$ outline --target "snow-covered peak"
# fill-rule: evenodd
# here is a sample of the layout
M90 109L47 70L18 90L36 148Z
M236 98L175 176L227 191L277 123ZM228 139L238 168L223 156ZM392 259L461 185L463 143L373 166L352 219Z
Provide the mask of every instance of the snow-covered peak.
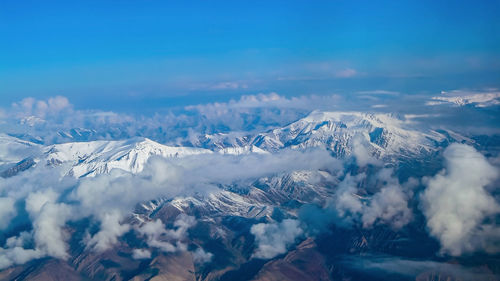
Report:
M0 165L18 162L34 153L40 146L37 144L4 134L0 134Z
M432 106L435 105L448 104L452 104L456 106L464 106L470 104L474 105L476 107L483 107L496 106L500 105L500 93L498 90L494 90L485 92L463 91L460 90L450 91L451 92L442 91L440 96L436 96L431 98L432 99L425 104Z
M444 140L444 136L436 132L420 128L416 129L412 123L394 114L378 113L374 114L358 112L333 112L315 111L307 116L282 128L278 128L256 136L252 139L251 144L268 151L275 151L285 148L293 148L298 149L312 147L326 147L340 157L354 153L355 148L361 145L365 146L367 151L373 156L380 158L388 156L398 156L402 154L418 154L422 152L428 152L434 149L436 144Z
M146 138L134 138L134 139L119 141L102 141L76 142L52 145L45 148L43 159L49 164L58 164L68 162L73 164L69 174L76 177L87 176L94 176L102 173L106 173L115 168L134 173L141 172L149 158L153 156L170 157L181 157L191 155L206 153L211 153L211 151L206 149L185 147L176 147L163 145Z
M218 152L222 154L237 155L241 155L253 153L262 154L266 154L270 153L254 145L244 145L246 146L232 147L228 147L218 150Z
M293 123L291 125L303 123L315 124L324 122L328 122L341 123L349 127L371 126L380 127L401 127L405 121L398 117L394 114L380 113L366 113L353 111L351 112L334 112L316 111L312 111L308 116Z

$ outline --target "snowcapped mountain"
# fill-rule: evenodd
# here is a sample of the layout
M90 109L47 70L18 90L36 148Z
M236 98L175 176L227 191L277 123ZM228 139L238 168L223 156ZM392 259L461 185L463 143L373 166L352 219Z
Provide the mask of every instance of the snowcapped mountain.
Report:
M59 164L69 162L74 164L68 173L75 177L90 176L94 176L98 174L107 173L113 169L117 168L128 172L137 173L143 170L144 166L150 157L155 156L168 157L179 157L207 153L211 153L211 151L199 148L179 147L175 147L163 145L146 138L138 138L122 141L103 141L81 142L58 144L45 148L41 160L49 164Z
M20 161L25 158L36 152L41 146L32 142L28 141L22 140L18 138L4 134L0 134L0 167L5 164L14 163Z
M10 154L3 153L5 161L15 162L22 160L12 167L4 174L10 176L14 175L19 171L25 169L18 169L28 161L33 164L58 165L64 164L68 169L66 174L77 178L87 176L93 176L104 173L108 173L113 169L119 169L133 173L137 173L143 170L144 166L150 157L154 156L167 157L179 157L207 153L212 153L212 151L200 148L184 147L176 147L163 145L146 138L136 138L120 141L104 141L74 142L45 146L45 147L16 139L12 137L5 137L1 139L0 148L5 147L5 151L12 152L24 147L36 147L40 150L30 155L24 155L25 159L8 158Z
M94 137L99 134L96 130L92 129L76 128L74 128L68 131L61 131L57 133L60 136L69 140L74 141L87 141L93 137Z
M486 92L474 92L452 91L450 92L442 91L440 96L436 96L431 98L426 104L431 106L445 104L449 103L458 106L472 105L476 107L487 107L496 106L500 104L500 92L493 90Z
M450 131L435 131L415 127L411 121L399 116L388 114L372 114L356 112L327 112L315 111L307 116L286 126L253 135L225 134L203 135L191 144L198 147L177 147L164 145L146 138L135 138L118 141L103 141L71 142L46 146L41 146L5 135L0 141L0 151L5 152L1 163L10 163L22 160L12 158L7 152L7 146L11 152L28 147L39 147L42 152L34 158L35 162L51 164L71 163L68 173L74 177L91 176L108 172L115 168L134 173L141 172L150 156L176 157L215 152L234 155L254 153L273 153L283 149L304 149L314 147L325 147L338 157L344 157L358 153L360 149L376 158L391 162L406 157L415 157L432 153L449 141L457 141L472 140ZM86 131L80 128L79 135L83 136Z
M381 253L406 255L427 242L425 256L432 257L437 250L435 243L427 234L421 217L415 217L410 227L400 231L386 225L376 224L366 227L353 223L353 227L346 227L350 222L365 219L358 213L371 211L375 216L390 216L394 210L403 217L405 209L417 205L414 201L406 201L406 195L415 192L417 182L405 182L390 175L380 173L394 170L400 176L430 175L442 168L434 156L451 142L481 143L481 138L466 136L447 130L431 130L413 122L411 117L388 114L372 114L356 112L314 112L290 124L263 132L203 135L197 139L190 137L190 147L164 145L143 137L118 140L71 142L44 146L0 134L1 177L9 178L33 167L61 167L64 175L82 179L79 188L94 188L93 180L84 178L110 173L114 168L135 174L141 172L151 157L181 158L190 156L186 161L199 162L195 155L210 154L215 157L179 176L194 178L194 184L177 184L182 191L168 196L169 185L165 184L166 194L158 193L132 203L124 213L123 223L129 224L131 231L117 237L116 245L100 254L86 248L82 235L94 233L98 224L84 219L67 224L64 229L71 258L66 261L51 258L34 260L0 272L0 279L15 279L26 272L43 273L62 269L65 276L87 276L91 279L127 280L134 276L136 280L146 280L150 277L171 276L178 269L190 268L187 272L180 270L193 280L235 280L250 267L256 270L249 275L261 280L297 269L314 269L336 277L354 276L336 257ZM290 240L290 245L282 245L282 254L266 260L253 257L258 241L251 229L258 224L266 230L259 239L287 234L289 226L281 222L298 220L310 226L311 235L326 230L317 237L307 238L299 236ZM288 166L286 155L318 152L314 147L324 147L331 153L311 154L300 168L293 166L271 173L267 173L266 157L286 158L274 166ZM350 207L344 212L353 216L337 222L341 227L332 226L330 221L339 219L330 207L340 206L339 202ZM164 245L173 233L181 237L176 252L159 250L156 245ZM182 214L196 219L196 223L185 233L177 219ZM316 158L332 156L346 161L333 160L320 168L311 164ZM105 184L96 189L99 197L108 190L121 192L123 185L113 186ZM365 154L385 165L360 165L357 160ZM158 236L143 236L138 229L145 227L160 227ZM80 129L72 132L72 139L86 139L91 130ZM241 178L241 170L259 168L265 172ZM200 264L197 249L210 253L206 262ZM482 142L498 148L498 138L486 138ZM255 159L248 165L243 165L235 159ZM145 257L136 256L138 249L144 249ZM217 166L221 157L230 164ZM387 205L386 200L395 201L399 205ZM103 212L99 207L94 210L97 216ZM142 190L147 190L149 182L145 181ZM32 264L38 265L39 270L31 270ZM350 182L349 177L353 179L360 175L366 175ZM314 263L304 263L313 257ZM329 165L340 161L341 166ZM216 154L233 155L226 158ZM276 241L270 239L269 248ZM166 268L172 263L176 269ZM424 159L436 162L430 165ZM231 180L223 180L227 174ZM63 207L66 199L60 199ZM100 227L107 226L103 220Z
M249 218L256 218L271 217L274 210L274 206L278 204L284 204L291 201L302 204L315 200L321 200L330 196L332 191L328 186L337 180L327 172L323 171L296 171L289 174L282 174L271 177L261 178L251 184L240 189L232 187L222 187L219 191L211 193L207 195L200 194L184 197L177 197L170 201L161 199L139 205L141 206L135 213L135 217L141 221L143 221L157 210L168 209L166 206L173 207L181 212L189 214L195 214L206 219L217 217L229 216L227 215Z
M263 151L274 152L284 148L301 149L313 147L325 147L339 157L350 156L359 145L363 145L372 156L382 159L398 158L402 155L411 156L417 156L423 153L431 153L452 135L462 139L466 139L455 133L440 132L414 127L412 122L402 117L391 114L372 114L357 112L330 112L314 111L306 117L301 119L286 126L251 136L235 136L219 134L215 135L203 135L198 143L204 147L220 150L226 150L230 148L255 147Z
M10 164L11 170L4 174L11 176L24 169L19 169L19 166L25 166L29 157L30 168L35 163L51 165L59 165L63 164L69 167L66 175L77 177L94 176L98 174L108 173L113 169L119 169L133 173L138 173L143 170L144 166L151 156L156 156L169 158L211 153L214 151L202 148L169 146L158 143L147 138L135 138L119 141L103 141L71 142L46 146L39 145L8 136L1 136L0 141L0 151L1 155L0 164ZM222 154L237 155L253 153L269 153L255 146L248 145L239 147L229 147L216 151ZM34 148L39 149L34 152Z
M51 145L44 148L42 154L36 161L54 165L66 163L71 163L71 168L67 174L76 177L93 176L104 173L108 173L113 169L119 169L133 173L140 173L151 156L156 156L170 158L212 153L214 152L205 148L185 147L177 147L160 144L147 138L134 138L129 140L119 141L104 141L74 142ZM236 155L252 153L267 153L266 151L254 146L245 146L241 147L230 147L219 150L218 153L225 154Z
M390 114L371 114L356 112L313 112L308 116L283 128L274 130L261 136L267 141L262 144L271 147L275 144L282 143L285 147L303 148L307 147L324 146L330 149L337 155L342 156L352 154L356 141L366 145L375 156L382 158L389 155L400 154L417 154L430 151L436 146L433 140L438 142L443 140L442 136L434 132L424 132L413 129L400 118Z
M238 155L253 153L264 154L269 152L258 147L254 145L243 145L245 146L227 147L221 148L218 152L223 154Z

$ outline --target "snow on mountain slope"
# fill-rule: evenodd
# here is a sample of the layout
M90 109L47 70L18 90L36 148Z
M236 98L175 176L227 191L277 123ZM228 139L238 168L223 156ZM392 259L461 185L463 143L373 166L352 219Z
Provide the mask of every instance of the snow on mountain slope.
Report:
M76 177L89 176L106 173L115 168L134 173L140 172L150 157L154 155L165 157L175 157L214 152L237 155L253 153L271 153L285 148L302 149L313 147L325 147L338 157L352 155L369 154L374 157L385 160L404 159L434 152L447 142L467 139L450 131L435 131L415 126L410 120L390 114L373 114L357 112L328 112L314 111L306 117L283 127L254 135L239 133L204 135L200 137L195 145L205 148L180 147L166 146L145 138L136 138L120 141L105 141L71 142L43 147L41 155L33 157L36 162L51 164L71 163L68 173ZM7 154L6 150L15 151L17 147L33 147L37 145L8 136L0 136L0 165L19 161L29 156L22 154Z
M248 197L232 192L224 190L211 193L206 196L193 196L177 198L171 201L170 204L182 212L197 213L202 216L212 217L217 215L222 216L231 215L252 218L258 218L268 216L272 213L272 207L264 202L260 202Z
M59 131L57 134L62 137L68 139L72 141L87 141L98 135L97 131L92 129L78 128L74 128L67 131Z
M426 128L423 124L418 125L410 118L385 113L337 112L314 111L307 116L286 126L255 134L230 133L226 134L222 133L210 135L203 135L190 143L195 146L205 148L223 153L244 154L251 152L276 152L282 149L304 149L314 147L324 147L332 152L337 158L352 155L368 154L373 157L389 161L422 156L436 151L449 142L464 142L473 144L472 140L457 133L447 130L433 130Z
M41 146L37 144L4 134L0 134L0 166L10 163L15 163L20 161L29 156L33 153L37 151Z
M440 96L436 96L431 98L432 99L425 104L432 106L444 104L453 104L456 106L463 106L471 104L476 107L485 107L496 106L500 105L500 92L493 90L489 92L482 92L452 91L450 92L442 91Z
M238 132L240 133L226 133L204 134L201 135L197 138L190 138L187 142L196 147L201 147L209 149L214 151L218 151L226 148L247 146L249 145L250 137L248 133Z
M239 155L249 154L250 153L266 154L270 152L268 152L254 145L244 145L246 146L234 147L229 147L221 148L221 149L217 151L222 154Z
M442 134L431 130L415 129L405 120L390 114L371 114L356 112L325 112L315 111L306 117L282 128L278 128L265 133L259 134L252 139L249 143L267 151L276 151L283 148L294 148L298 149L323 146L330 150L340 157L352 154L356 148L362 145L375 157L380 158L404 155L405 156L434 151L439 144L447 138Z
M199 148L179 147L173 147L160 144L146 138L137 138L123 141L104 141L76 142L52 145L45 148L42 156L40 160L44 161L48 164L58 164L71 162L72 166L68 174L75 177L90 176L94 176L98 174L107 173L115 168L121 169L133 173L137 173L143 170L145 164L151 156L174 157L181 157L191 155L206 153L213 153L209 150Z
M314 202L321 202L331 196L333 191L332 185L339 183L336 177L326 171L296 171L291 173L285 173L270 177L260 178L252 184L240 186L221 186L219 190L203 194L197 193L191 196L176 197L172 200L166 200L160 199L141 204L134 214L135 218L142 222L160 210L168 210L170 206L180 211L209 219L218 216L233 216L249 218L271 217L275 206L289 203L293 205Z
M415 127L411 121L391 114L372 114L357 112L324 112L316 111L303 118L286 126L254 135L239 133L203 135L194 144L201 148L166 146L145 138L136 138L119 141L105 141L71 142L43 147L8 136L0 136L0 164L11 163L32 157L34 161L54 165L65 163L69 165L68 174L75 177L90 176L108 172L115 168L134 173L140 172L150 157L154 155L165 157L180 157L190 155L215 152L236 155L255 153L272 153L285 148L302 149L313 147L325 147L338 157L344 157L352 154L356 155L367 154L377 158L387 160L402 159L432 153L448 142L458 141L468 139L450 131L435 131ZM39 147L43 153L36 155L26 155L18 152L15 147ZM9 150L17 153L9 154Z

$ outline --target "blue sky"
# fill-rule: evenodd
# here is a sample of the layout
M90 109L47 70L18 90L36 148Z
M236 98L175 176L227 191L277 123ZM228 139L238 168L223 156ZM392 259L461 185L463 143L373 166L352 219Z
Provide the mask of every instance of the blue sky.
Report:
M2 0L0 4L0 103L5 105L29 96L41 98L57 95L67 96L75 106L117 110L164 107L224 100L246 94L277 92L283 95L326 94L380 89L415 94L465 88L500 88L500 1L154 1L18 1Z

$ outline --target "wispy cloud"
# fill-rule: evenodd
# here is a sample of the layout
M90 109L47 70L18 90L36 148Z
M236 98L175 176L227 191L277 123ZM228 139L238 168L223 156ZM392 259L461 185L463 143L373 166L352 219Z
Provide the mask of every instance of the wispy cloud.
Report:
M335 72L335 77L340 78L350 78L354 77L358 75L358 72L354 69L350 68L346 68Z
M360 91L356 92L357 94L364 95L374 95L391 96L396 96L400 95L400 92L395 91L381 90L373 90L369 91Z
M452 280L456 279L463 280L494 280L498 277L485 267L465 267L452 262L442 262L430 260L420 260L408 259L392 256L378 256L368 255L363 257L358 257L346 256L341 258L341 263L353 268L364 272L368 271L373 275L387 278L387 273L391 274L400 275L401 279L420 277L424 278L429 277L433 277L448 280Z
M214 90L212 91L221 90L237 90L246 89L250 88L248 82L238 81L220 81L222 82L203 83L195 84L194 86L190 86L192 90Z

